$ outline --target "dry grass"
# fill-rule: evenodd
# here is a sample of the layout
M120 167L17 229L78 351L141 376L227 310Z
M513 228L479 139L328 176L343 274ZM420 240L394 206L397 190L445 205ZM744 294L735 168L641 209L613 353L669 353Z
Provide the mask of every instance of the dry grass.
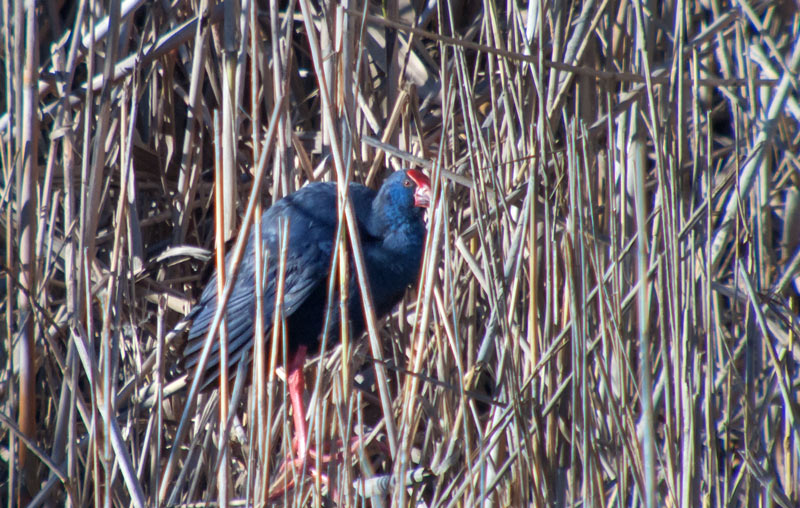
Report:
M698 2L401 2L286 3L98 2L46 0L29 13L21 0L2 3L3 84L2 149L3 310L0 496L5 505L137 506L262 504L288 448L285 385L270 366L258 361L238 402L182 391L150 409L130 397L132 389L174 378L183 336L166 333L187 311L208 277L208 251L220 248L274 200L314 179L379 183L392 168L422 166L432 175L436 193L422 279L391 318L370 326L369 340L349 341L306 369L312 383L312 441L369 434L362 447L329 467L330 486L304 475L277 502L292 505L455 506L799 506L800 502L800 343L797 339L800 277L800 128L800 19L797 2L707 0ZM231 423L220 440L219 420L229 414ZM384 490L362 498L382 477Z

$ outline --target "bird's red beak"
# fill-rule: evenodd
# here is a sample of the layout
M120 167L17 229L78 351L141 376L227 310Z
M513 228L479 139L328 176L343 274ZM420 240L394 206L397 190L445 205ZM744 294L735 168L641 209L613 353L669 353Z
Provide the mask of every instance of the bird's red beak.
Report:
M425 208L429 207L431 200L431 187L429 178L422 172L415 170L408 170L407 175L416 183L417 187L414 194L415 206Z

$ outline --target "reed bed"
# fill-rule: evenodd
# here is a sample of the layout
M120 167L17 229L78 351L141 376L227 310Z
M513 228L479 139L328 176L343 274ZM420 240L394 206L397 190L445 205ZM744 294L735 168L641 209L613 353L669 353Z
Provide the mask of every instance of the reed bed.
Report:
M2 209L2 379L0 498L5 506L466 506L698 506L797 507L800 503L800 327L800 162L800 17L796 1L411 2L241 1L13 1L2 5ZM423 169L432 177L435 195L421 279L391 317L371 324L365 337L331 338L325 353L308 364L312 444L361 436L360 444L322 468L328 481L301 468L280 468L291 444L281 355L263 353L281 340L270 323L259 323L253 367L212 393L168 392L168 384L181 374L182 333L169 332L192 307L221 251L235 251L245 231L273 201L313 180L358 181L376 187L390 171L404 167ZM344 204L332 213L352 225Z

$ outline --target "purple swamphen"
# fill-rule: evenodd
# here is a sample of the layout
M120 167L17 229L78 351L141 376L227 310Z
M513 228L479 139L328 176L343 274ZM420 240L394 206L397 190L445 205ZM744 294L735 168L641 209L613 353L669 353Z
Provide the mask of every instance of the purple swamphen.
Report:
M288 220L289 226L283 305L287 333L288 384L296 434L295 447L299 457L304 459L307 432L302 394L304 390L303 365L307 353L317 351L325 320L327 292L337 226L337 189L335 183L312 183L278 201L263 214L261 229L265 255L268 259L263 297L264 325L268 330L272 324L277 292L280 233L283 221ZM428 177L415 169L394 172L377 192L359 184L350 184L349 190L357 220L376 317L386 315L402 297L407 287L417 281L421 265L426 231L422 209L429 207L431 189ZM229 372L234 372L239 361L250 361L254 335L256 306L254 253L255 233L251 232L225 315L228 330ZM198 362L205 336L215 313L218 290L215 273L192 312L193 320L184 354L185 366L190 371ZM365 328L361 298L351 258L348 311L353 336L358 336ZM213 346L200 387L209 388L219 377L219 342ZM338 305L333 305L333 318L329 322L330 339L337 340L339 318ZM269 333L257 340L268 340Z

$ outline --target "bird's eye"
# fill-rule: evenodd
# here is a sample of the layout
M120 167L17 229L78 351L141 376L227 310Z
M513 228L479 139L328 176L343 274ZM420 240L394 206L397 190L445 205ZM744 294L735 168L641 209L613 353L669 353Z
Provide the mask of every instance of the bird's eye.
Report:
M404 186L407 187L411 187L412 185L412 184L411 180L407 179L405 179L403 183Z

